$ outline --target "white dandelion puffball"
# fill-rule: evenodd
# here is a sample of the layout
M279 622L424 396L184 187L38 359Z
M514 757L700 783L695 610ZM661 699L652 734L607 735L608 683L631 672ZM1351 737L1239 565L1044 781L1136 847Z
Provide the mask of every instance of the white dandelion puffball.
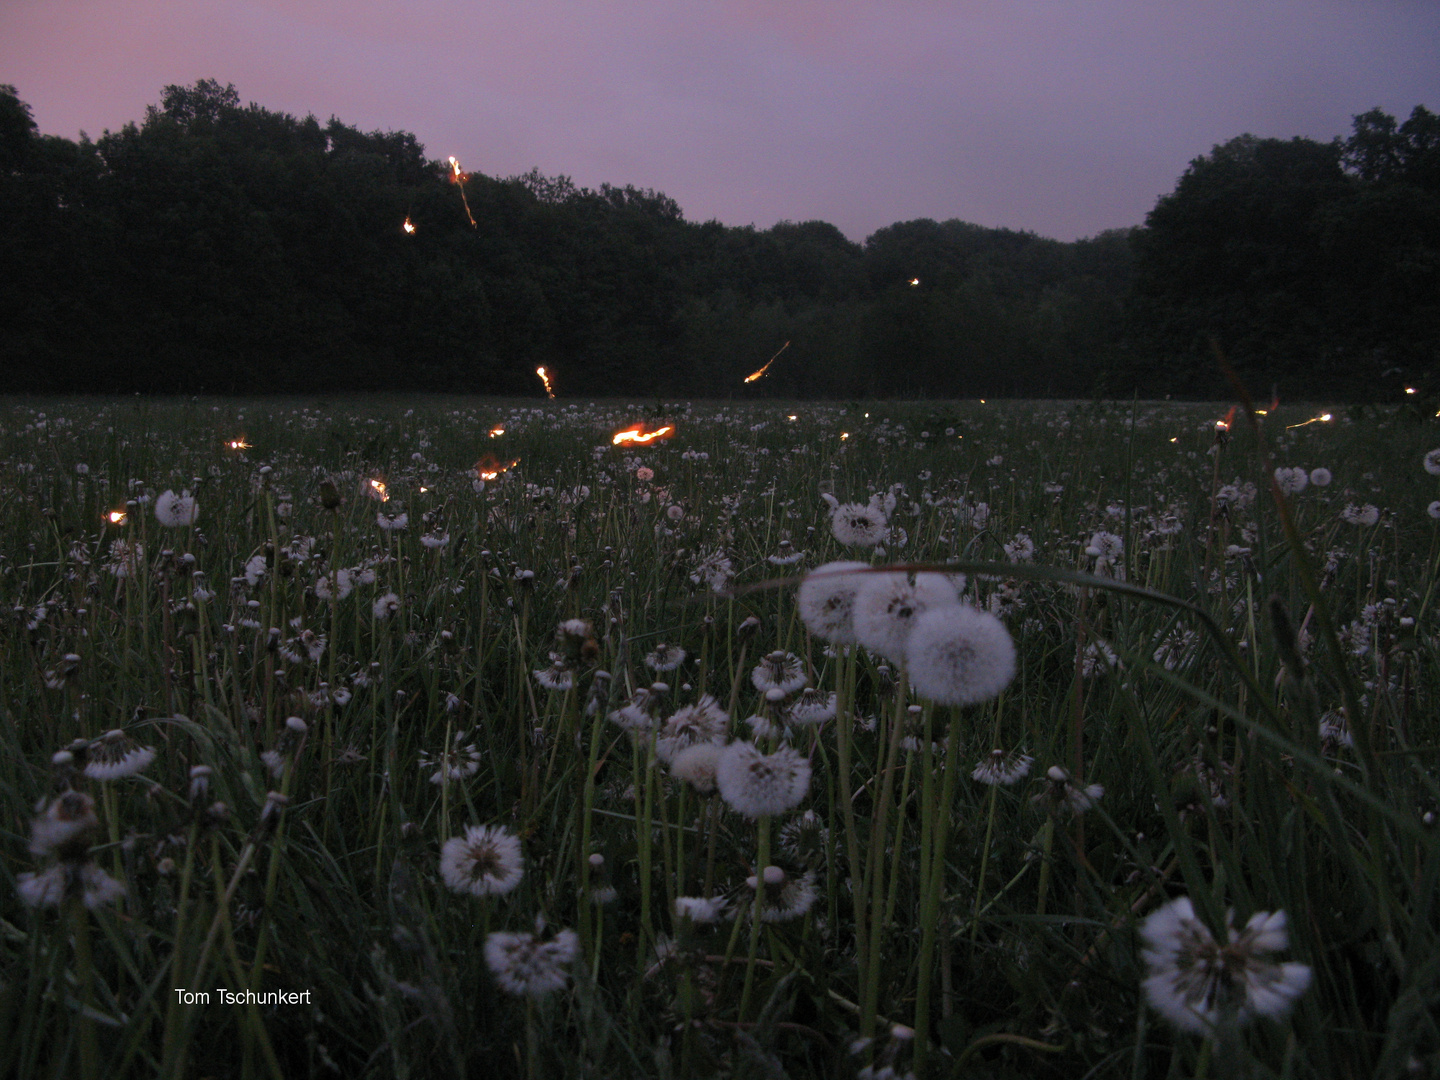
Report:
M912 584L906 572L870 572L856 591L853 620L856 639L870 650L897 663L905 662L910 634L915 619L926 611L940 607L959 606L955 584L945 575L937 573L919 573Z
M508 893L517 887L523 875L523 858L519 839L499 826L469 826L464 835L448 839L442 848L440 866L441 875L449 887L457 893L469 893L478 897Z
M580 951L578 935L572 930L562 930L552 940L542 941L532 933L495 931L487 937L484 949L486 964L502 988L515 995L535 997L564 988L568 975L568 970Z
M1428 451L1423 460L1423 466L1426 472L1432 475L1440 476L1440 448Z
M1333 476L1330 470L1324 467L1318 467L1310 471L1309 478L1310 484L1316 487L1328 487L1332 481Z
M1278 964L1265 955L1288 947L1285 912L1255 912L1242 931L1236 931L1227 913L1226 944L1218 943L1208 927L1196 917L1189 897L1181 897L1158 909L1145 919L1139 930L1146 947L1142 955L1152 973L1141 983L1148 1002L1178 1029L1212 1036L1222 1023L1242 1025L1259 1015L1279 1019L1289 1012L1295 1000L1310 986L1312 971L1307 965L1293 962Z
M873 548L884 541L888 533L888 523L884 511L878 506L855 503L837 505L832 511L831 520L832 533L840 543L848 546Z
M1440 499L1429 504L1427 511L1429 515L1432 519L1440 519Z
M733 809L751 819L782 813L797 806L807 795L811 776L809 760L789 746L783 746L766 756L752 743L738 740L728 746L718 760L716 770L716 783L722 798Z
M155 516L160 525L167 527L181 527L193 525L198 517L198 507L194 498L187 489L179 495L168 489L155 499L154 508Z
M966 604L957 603L925 611L915 619L907 647L907 659L911 683L917 693L940 704L969 705L994 698L1010 683L1016 671L1016 650L1010 634L1001 621L991 614Z
M815 568L802 582L796 595L800 617L812 634L834 644L855 644L853 615L856 592L867 576L868 564L854 561L834 561Z
M1309 476L1305 469L1298 467L1290 468L1280 467L1275 469L1274 476L1277 485L1283 494L1295 494L1304 490L1309 485Z

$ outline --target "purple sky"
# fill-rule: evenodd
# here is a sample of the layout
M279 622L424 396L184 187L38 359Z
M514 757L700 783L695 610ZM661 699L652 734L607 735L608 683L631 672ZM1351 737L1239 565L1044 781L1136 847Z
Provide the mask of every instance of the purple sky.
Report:
M1215 0L1201 4L1154 0L603 0L345 0L0 0L0 82L14 83L44 133L73 137L140 120L165 85L213 77L268 109L338 118L364 130L410 130L436 159L454 154L468 170L507 177L537 167L593 188L604 182L656 188L676 199L688 218L767 228L779 220L826 219L857 240L894 221L925 217L1023 229L1066 240L1138 222L1195 157L1235 135L1331 137L1349 132L1351 116L1377 105L1402 118L1418 103L1440 111L1440 4L1433 0Z

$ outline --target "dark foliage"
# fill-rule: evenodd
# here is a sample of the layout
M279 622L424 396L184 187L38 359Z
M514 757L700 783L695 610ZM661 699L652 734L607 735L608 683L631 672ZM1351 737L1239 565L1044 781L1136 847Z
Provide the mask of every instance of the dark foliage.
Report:
M1402 125L1377 110L1359 118L1348 143L1238 139L1197 160L1139 230L1117 230L1071 244L953 221L897 222L856 245L826 222L782 223L768 230L688 222L672 198L632 187L579 188L564 176L456 177L406 132L371 132L242 104L234 87L208 80L166 88L143 122L77 142L41 135L12 87L0 87L0 200L8 211L0 247L0 389L11 391L263 392L411 389L538 394L535 366L548 366L566 395L1001 396L1225 391L1208 344L1215 340L1247 378L1373 388L1378 371L1433 363L1437 336L1437 118L1420 108ZM783 360L758 384L741 381L789 341Z

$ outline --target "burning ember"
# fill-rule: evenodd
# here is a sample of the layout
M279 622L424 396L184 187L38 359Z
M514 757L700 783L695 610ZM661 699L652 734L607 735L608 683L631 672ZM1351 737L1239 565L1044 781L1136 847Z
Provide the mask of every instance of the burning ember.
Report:
M764 366L746 377L743 381L747 384L756 381L765 375L769 368L779 356L789 346L790 342L788 340L770 359Z
M448 160L452 171L452 181L458 185L467 217L472 228L476 227L476 222L468 205L468 200L465 195L464 184L470 175L463 171L459 162L454 156L450 156ZM406 230L413 231L413 226Z
M233 450L244 450L252 447L243 437L238 439L232 440L226 442L226 447Z
M388 501L389 497L386 484L382 481L377 479L371 479L369 482L372 496L382 502Z
M668 438L675 433L673 426L668 425L646 433L640 423L629 428L616 432L612 439L612 445L618 445L631 443L638 444L646 444L658 439Z
M105 517L106 521L113 525L123 525L127 519L127 513L122 510L112 510Z
M505 435L505 427L497 425L489 431L489 437L496 438Z
M410 234L415 234L416 229L409 216L407 215L402 226L405 233Z
M1330 422L1333 415L1327 412L1303 422L1292 425L1287 425L1286 430L1306 426L1318 422Z
M543 383L548 399L554 399L555 395L553 391L552 384L544 366L541 366L536 369L536 373Z
M495 458L487 455L475 464L473 470L479 479L483 481L496 480L498 476L519 464L519 459L513 460L508 464L503 464Z

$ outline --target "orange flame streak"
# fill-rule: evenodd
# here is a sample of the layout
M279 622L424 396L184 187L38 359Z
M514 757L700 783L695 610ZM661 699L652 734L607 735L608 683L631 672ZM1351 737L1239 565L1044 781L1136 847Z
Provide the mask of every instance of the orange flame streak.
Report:
M1332 414L1327 412L1303 422L1291 425L1287 425L1286 430L1306 426L1318 422L1329 422L1332 418Z
M497 425L488 432L490 438L494 438L502 436L505 434L505 429L503 426Z
M452 179L459 187L463 205L471 228L476 228L476 222L468 205L468 200L465 193L464 184L470 175L463 171L459 162L454 156L450 156L448 160L452 171Z
M756 381L765 375L769 368L779 356L789 346L790 342L788 340L770 359L764 366L746 377L743 382L747 384Z
M227 441L225 445L228 449L239 450L249 449L253 446L242 437L238 439Z
M486 481L495 480L498 476L519 464L519 459L512 460L509 464L503 464L497 459L488 455L476 463L473 469L479 479Z
M389 497L386 484L378 479L370 479L369 484L375 494L381 502L388 501Z
M1217 431L1228 431L1233 421L1236 410L1236 406L1232 405L1223 420L1216 420L1215 427Z
M121 525L125 523L127 519L127 512L120 510L109 511L105 518L110 524L117 525Z
M646 444L657 439L669 438L674 432L673 426L667 425L650 432L644 432L642 425L637 424L629 428L615 433L612 439L612 445L619 445L625 443Z
M415 234L416 228L407 214L402 226L405 233L410 234Z
M553 391L552 384L544 366L541 366L536 368L536 373L543 383L548 399L554 399L555 395Z

